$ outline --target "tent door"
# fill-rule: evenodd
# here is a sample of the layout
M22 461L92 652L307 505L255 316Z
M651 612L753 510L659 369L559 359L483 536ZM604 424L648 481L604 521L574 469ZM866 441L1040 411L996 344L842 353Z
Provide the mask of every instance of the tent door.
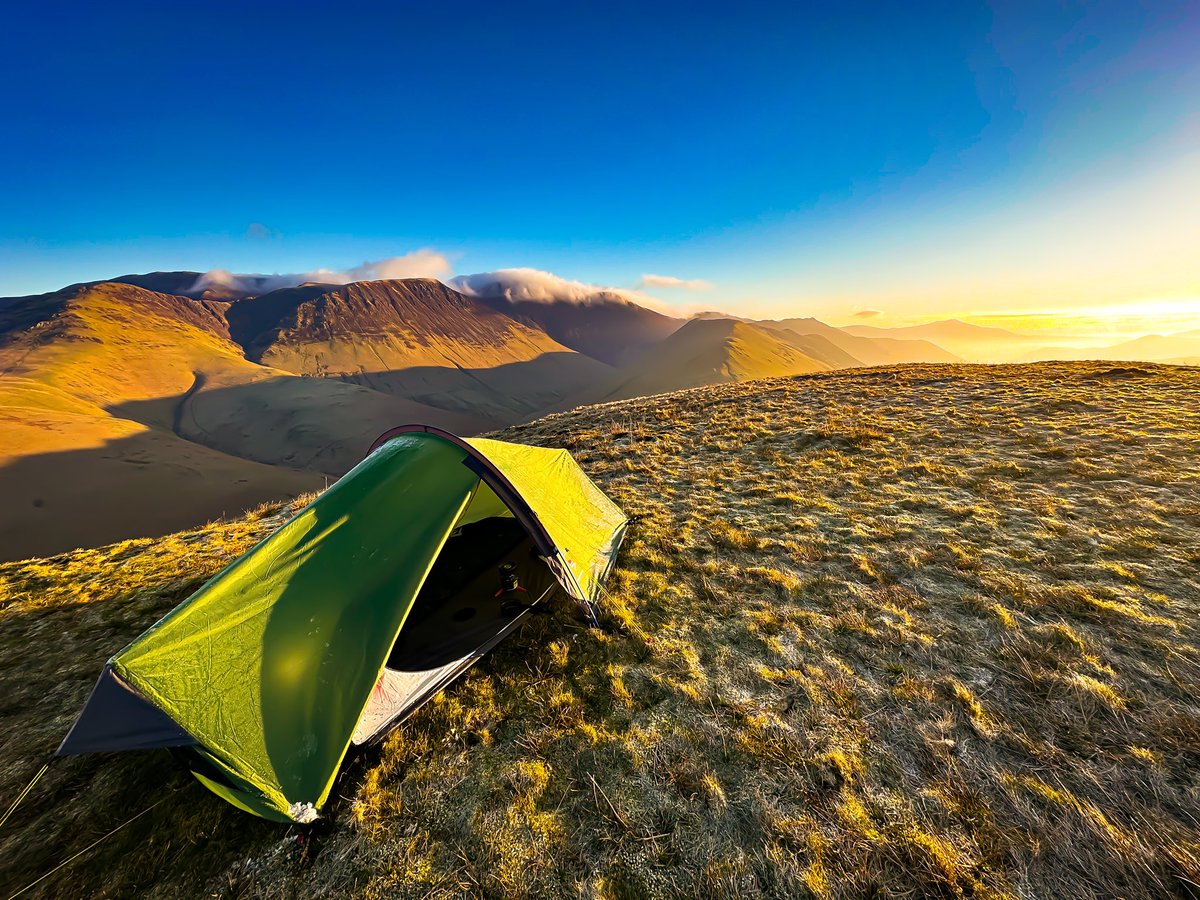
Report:
M352 742L359 745L381 735L465 671L519 626L529 608L549 595L558 583L521 524L509 517L493 517L461 527L447 540L408 616L355 731ZM511 566L520 590L506 593L502 566Z

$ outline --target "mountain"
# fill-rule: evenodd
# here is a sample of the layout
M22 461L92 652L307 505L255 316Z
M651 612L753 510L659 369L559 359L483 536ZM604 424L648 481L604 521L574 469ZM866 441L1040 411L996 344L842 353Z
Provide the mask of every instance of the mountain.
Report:
M259 295L269 290L280 279L276 276L246 274L232 275L225 278L215 278L209 273L178 271L124 275L107 280L114 282L130 284L158 292L209 300L235 301Z
M0 555L10 558L169 530L247 508L266 499L289 496L325 483L324 473L337 475L354 465L378 433L401 421L428 421L469 434L491 427L488 420L446 411L338 381L305 378L250 362L228 335L226 304L156 293L123 282L75 286L49 294L0 300L0 495Z
M670 317L644 307L612 292L598 292L578 301L558 300L512 300L502 292L488 292L486 285L477 296L480 301L530 326L541 330L563 345L612 366L618 366L637 358L642 352L666 338L683 326L686 320Z
M840 350L860 361L862 365L871 366L904 363L943 363L962 362L960 358L931 342L924 340L861 337L812 318L791 318L780 320L768 320L757 322L760 326L772 329L789 331L802 335L817 335L824 338Z
M866 325L844 326L842 330L854 335L862 337L929 341L967 360L981 362L994 362L1012 359L1039 339L1035 336L1023 334L1000 328L975 325L955 319L949 319L911 326L885 328Z
M709 384L896 362L954 360L926 341L858 337L809 318L755 324L714 313L687 321L662 315L613 292L596 292L577 301L518 301L473 284L469 296L430 278L334 284L313 283L271 291L279 276L231 276L180 271L132 274L36 296L0 299L0 489L9 501L0 515L4 554L44 552L136 535L154 534L306 490L351 468L376 434L402 421L428 422L468 436L578 404Z
M556 341L549 336L433 279L407 279L334 285L309 285L275 291L234 303L227 312L231 333L251 360L292 373L338 378L445 410L483 417L505 424L529 417L612 373L609 367Z
M745 381L829 370L834 366L807 355L783 333L776 333L758 326L727 319L693 319L660 343L644 353L641 359L622 369L612 383L594 394L595 401L608 401L733 381Z
M813 359L826 364L831 369L860 367L867 364L843 348L841 339L832 340L823 334L814 332L805 334L786 328L768 328L775 336L791 345ZM765 324L756 327L766 328Z
M692 314L689 318L706 320L711 319L725 319L753 324L755 320L750 318L737 316L732 314L714 310L707 310Z
M1045 347L1029 352L1023 357L1025 361L1054 360L1101 360L1174 362L1180 364L1193 364L1186 361L1200 357L1200 330L1166 335L1149 335L1107 346L1092 348L1064 347Z
M155 272L136 274L129 274L106 279L104 282L133 285L154 292L179 296L186 296L201 300L202 291L195 290L204 273L189 271L171 271L169 272ZM234 299L227 297L206 298L209 299Z

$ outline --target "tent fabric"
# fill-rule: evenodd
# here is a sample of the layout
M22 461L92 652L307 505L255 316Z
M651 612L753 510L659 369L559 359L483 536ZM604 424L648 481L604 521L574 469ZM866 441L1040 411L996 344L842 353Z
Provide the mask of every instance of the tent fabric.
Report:
M326 801L351 740L377 734L388 722L362 723L376 691L396 688L384 673L388 657L433 565L452 532L466 523L501 514L515 516L569 594L593 602L622 538L626 518L564 452L478 439L467 442L443 432L414 425L386 435L357 466L309 506L220 573L111 660L106 669L136 703L162 713L144 736L134 729L124 744L118 727L103 749L170 745L194 760L193 770L207 787L244 810L279 821L309 821ZM77 724L59 752L89 752L90 745L74 740ZM445 672L454 678L490 647L490 643ZM106 702L98 686L78 723L96 719L92 704ZM438 676L429 685L444 686L449 680Z
M500 496L502 503L516 501L523 509L511 509L515 515L523 512L533 518L529 525L535 541L541 536L544 552L557 556L549 560L567 592L586 603L596 602L602 582L614 563L628 519L622 511L590 480L566 450L535 447L483 438L461 439L430 425L405 425L386 432L372 446L372 451L404 433L423 433L437 435L475 453L477 458L495 477L488 482L486 470L482 475L487 485ZM562 570L556 563L564 563Z
M167 714L145 699L106 665L91 694L83 712L64 739L56 754L61 756L129 749L152 749L194 745L196 741Z
M574 585L563 585L579 599L595 603L602 583L611 568L624 532L627 517L586 475L566 450L540 448L480 438L466 440L497 467L534 511L565 562Z

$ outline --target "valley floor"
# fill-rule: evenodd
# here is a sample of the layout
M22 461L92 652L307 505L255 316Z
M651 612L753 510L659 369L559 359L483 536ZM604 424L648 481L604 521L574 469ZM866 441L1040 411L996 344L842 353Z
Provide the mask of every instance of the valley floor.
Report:
M231 809L176 769L166 752L60 760L0 833L0 887L15 891L151 803L169 799L33 890L32 896L585 896L915 896L1200 896L1200 372L1148 364L1058 363L1021 366L903 366L726 385L575 410L501 432L505 439L566 448L627 512L643 516L630 530L596 631L573 622L569 605L534 621L368 755L349 764L326 823L303 849L293 833ZM167 537L0 566L0 796L7 805L61 739L105 659L288 515L279 504L245 518Z

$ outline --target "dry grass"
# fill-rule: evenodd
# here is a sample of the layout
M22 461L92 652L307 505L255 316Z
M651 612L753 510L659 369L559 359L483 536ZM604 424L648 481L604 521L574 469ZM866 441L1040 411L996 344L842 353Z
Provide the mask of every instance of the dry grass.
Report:
M0 836L4 886L18 887L168 791L176 796L47 883L45 895L488 896L1200 896L1200 371L1084 363L1005 367L896 367L717 387L575 411L505 431L510 439L567 447L618 502L645 518L632 527L597 631L576 627L566 613L538 619L346 773L328 825L302 850L288 831L235 812L176 771L165 753L62 761L47 776ZM0 569L5 664L0 792L11 798L64 731L104 659L280 518L274 510L256 519Z

